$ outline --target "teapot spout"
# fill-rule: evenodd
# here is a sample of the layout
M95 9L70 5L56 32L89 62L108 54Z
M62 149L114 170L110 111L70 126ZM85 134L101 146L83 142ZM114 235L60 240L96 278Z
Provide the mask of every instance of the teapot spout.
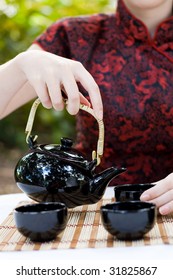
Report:
M111 167L94 176L94 177L90 182L90 192L100 196L104 194L106 188L112 179L119 175L120 174L126 171L126 168L122 167L119 168L115 167Z

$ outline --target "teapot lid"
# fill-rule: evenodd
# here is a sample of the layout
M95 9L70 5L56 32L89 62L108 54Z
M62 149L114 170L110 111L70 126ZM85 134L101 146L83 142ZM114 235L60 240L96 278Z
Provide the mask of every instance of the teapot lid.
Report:
M95 151L92 152L92 160L95 160L96 158L97 164L98 165L99 165L101 161L101 157L103 156L104 136L104 125L103 120L101 120L97 119L94 113L93 109L85 105L81 104L80 105L80 109L81 109L89 113L93 116L94 116L98 123L99 129L99 133L97 145L97 152ZM27 123L25 131L26 135L27 134L26 138L26 142L29 144L31 140L29 139L33 138L32 139L33 144L36 140L37 138L37 135L33 137L31 135L35 114L38 106L41 102L38 97L34 102L31 108ZM61 142L61 146L63 150L71 148L72 145L69 139L67 140L62 140ZM47 146L46 150L47 149L52 149L51 146ZM67 100L65 100L64 101L67 105ZM63 138L66 139L68 138Z
M73 148L72 147L73 143L72 139L63 137L61 139L61 145L59 144L50 144L40 145L40 147L42 150L47 152L52 155L57 156L67 161L76 162L87 162L87 161L82 154L77 150Z
M59 161L63 162L67 164L76 166L82 170L91 171L94 169L97 164L97 160L96 158L94 159L90 162L86 159L82 153L76 149L72 147L73 142L72 139L63 137L62 139L61 137L61 145L59 144L37 144L37 143L33 136L29 136L28 141L30 149L30 152L35 152L37 153L46 155Z

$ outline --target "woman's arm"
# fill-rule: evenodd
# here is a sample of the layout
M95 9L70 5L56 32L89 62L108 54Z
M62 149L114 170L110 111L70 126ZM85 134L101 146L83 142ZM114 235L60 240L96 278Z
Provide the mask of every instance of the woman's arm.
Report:
M10 61L0 66L0 92L1 96L0 109L0 117L1 119L16 109L37 96L39 97L44 107L49 108L53 107L57 110L62 110L64 106L61 90L65 92L68 98L68 102L67 109L69 113L73 115L77 113L79 109L79 104L82 103L90 105L86 98L80 93L76 82L80 82L89 95L91 103L97 117L97 118L102 119L103 115L103 107L99 89L93 78L87 70L83 67L81 63L55 55L44 51L37 45L32 45L29 50L18 55Z
M1 99L0 106L0 117L1 119L19 107L26 103L33 98L36 97L36 93L31 85L29 84L25 75L17 65L17 61L18 57L15 57L15 58L6 63L2 65L0 65L0 101Z

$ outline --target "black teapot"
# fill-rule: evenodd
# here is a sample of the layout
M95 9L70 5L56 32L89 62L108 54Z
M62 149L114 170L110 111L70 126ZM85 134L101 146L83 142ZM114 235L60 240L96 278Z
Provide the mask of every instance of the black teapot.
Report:
M95 203L101 199L109 182L115 177L126 170L126 169L122 167L118 168L114 167L109 168L98 174L94 174L94 170L98 164L99 165L103 154L104 136L104 126L103 121L97 120L99 127L99 136L97 146L97 152L93 151L92 156L92 160L88 161L81 153L72 147L73 143L71 139L67 138L61 138L61 144L37 144L36 140L37 136L31 136L32 127L37 107L40 103L40 99L36 99L31 109L26 128L27 135L26 140L29 146L29 150L17 163L14 174L17 186L32 199L38 202L51 201L61 202L65 203L68 208L76 207L76 206ZM91 108L81 104L80 109L84 110L91 114L95 117L93 110Z

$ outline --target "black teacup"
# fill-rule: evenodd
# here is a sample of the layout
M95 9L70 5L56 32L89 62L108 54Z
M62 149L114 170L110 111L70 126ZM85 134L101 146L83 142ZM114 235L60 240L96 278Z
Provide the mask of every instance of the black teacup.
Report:
M151 203L144 202L138 201L130 201L126 202L117 202L108 204L101 206L100 210L102 222L104 227L110 234L114 235L117 239L124 240L133 240L143 238L144 235L152 229L155 223L156 219L156 208L155 204Z
M26 205L15 208L13 213L16 226L19 232L25 236L25 237L29 237L32 241L37 241L42 242L51 240L56 238L56 236L62 232L65 228L67 223L67 218L68 214L66 205L62 203L56 202L44 202L46 203L30 204Z
M153 187L156 184L152 183L145 183L141 184L130 184L118 185L114 187L114 193L116 202L117 201L133 201L140 200L140 197L144 191L148 190L148 189Z

